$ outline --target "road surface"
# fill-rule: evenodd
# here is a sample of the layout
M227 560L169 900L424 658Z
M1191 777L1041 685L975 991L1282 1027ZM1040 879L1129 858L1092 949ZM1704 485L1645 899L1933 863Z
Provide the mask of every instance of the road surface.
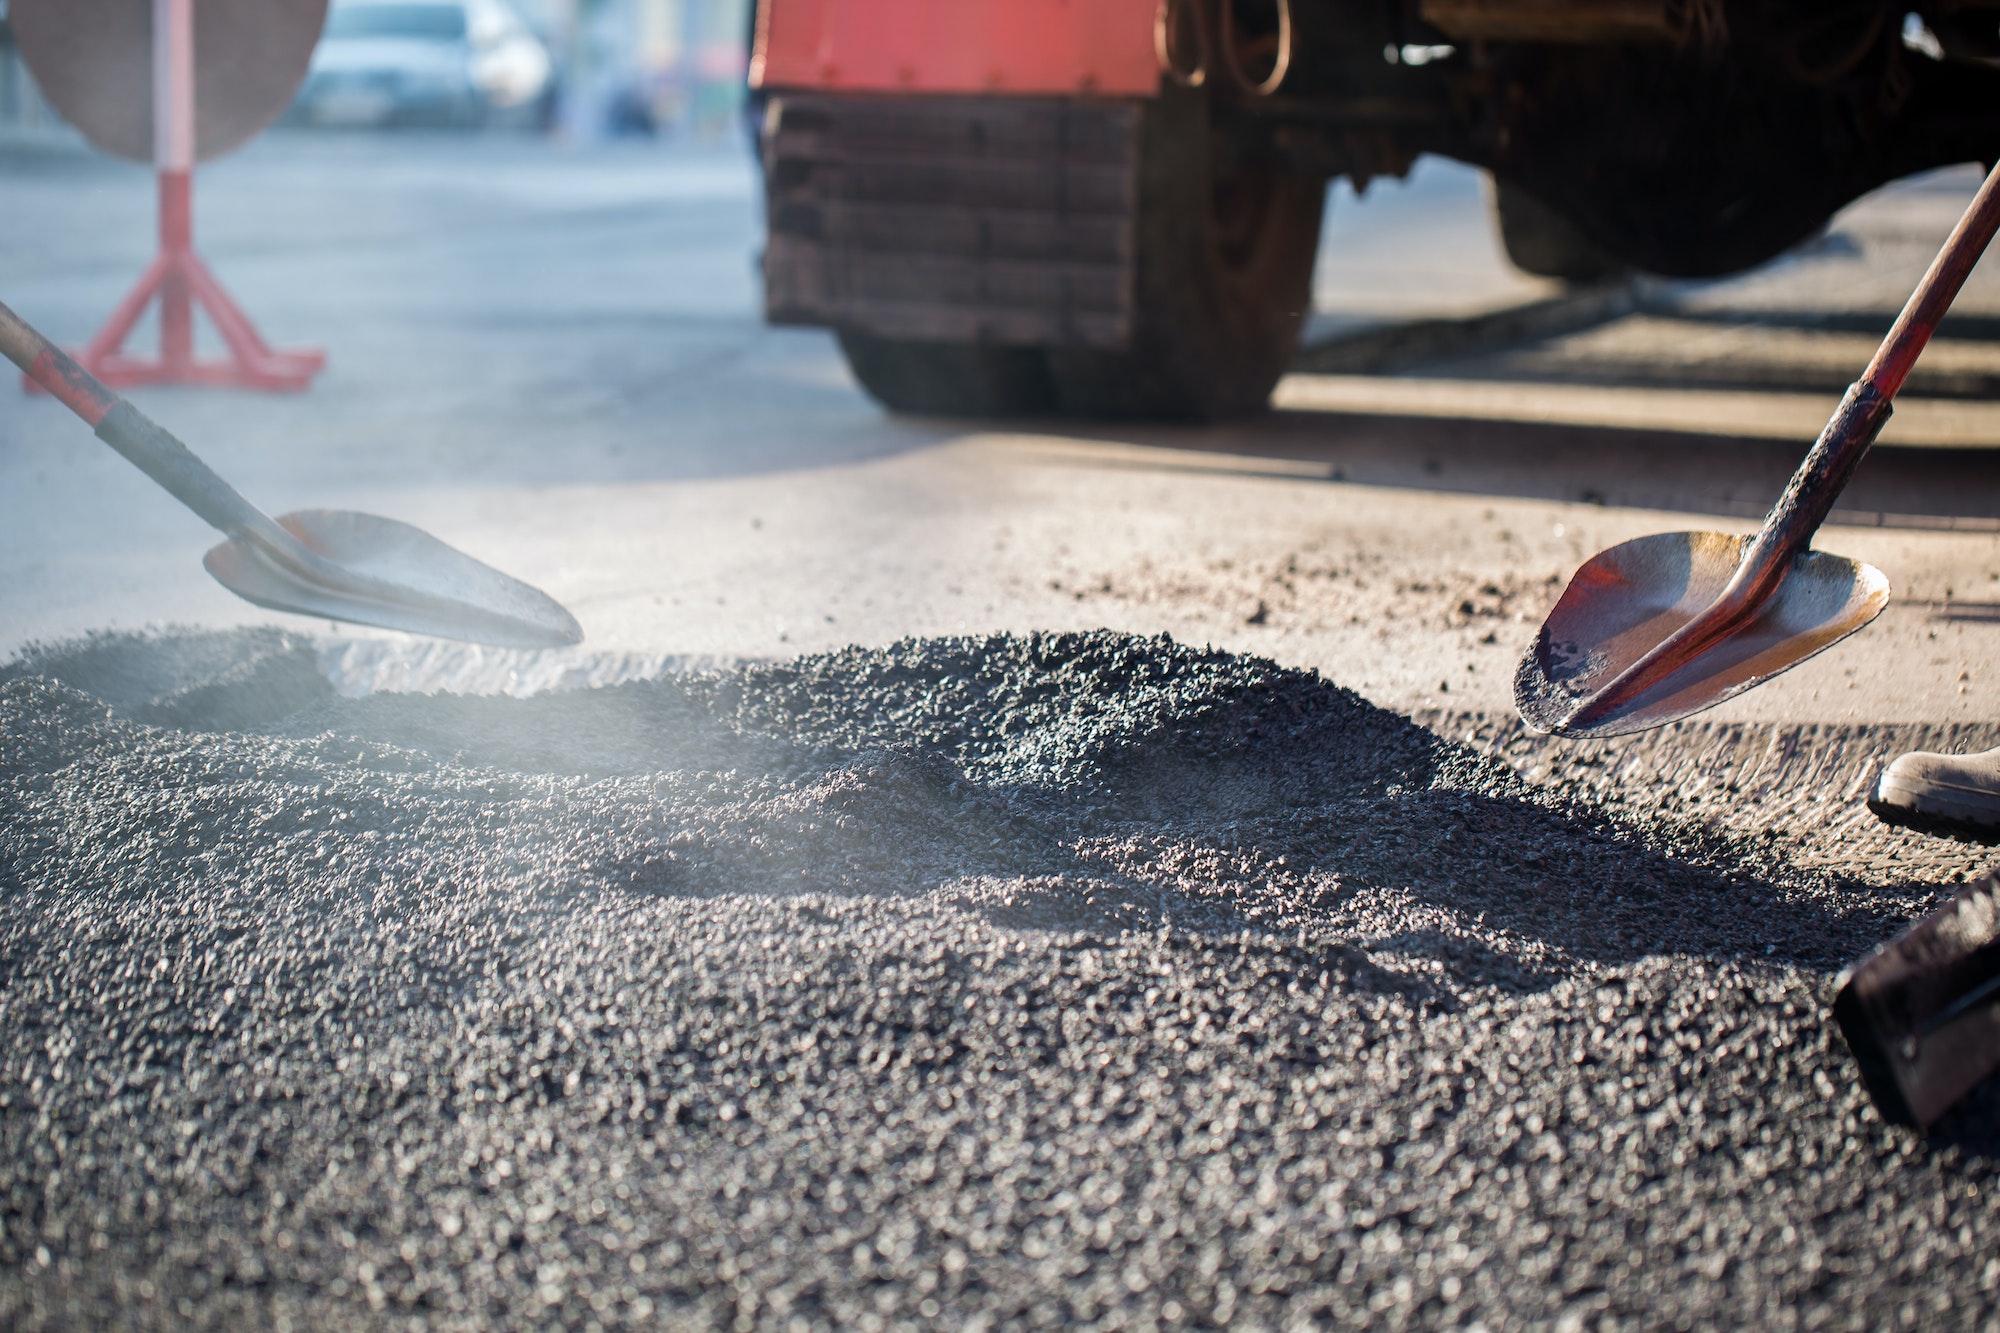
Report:
M1824 1013L1837 969L1983 869L1983 851L1877 827L1859 802L1881 761L1909 746L1999 744L2000 526L1990 268L1823 542L1887 570L1898 601L1869 633L1697 722L1624 743L1564 746L1522 735L1508 708L1512 666L1576 562L1616 539L1683 525L1748 529L1971 189L1961 172L1864 200L1797 256L1734 283L1655 289L1541 339L1466 338L1364 374L1352 356L1422 319L1453 329L1562 294L1509 273L1494 252L1475 176L1440 164L1333 208L1317 290L1319 340L1263 419L1208 429L887 419L854 390L826 336L757 321L755 181L739 151L419 136L271 138L202 174L198 234L215 267L274 342L325 345L329 371L296 399L152 390L137 399L270 510L333 504L406 518L556 594L589 634L574 652L502 654L273 617L230 599L199 568L212 537L50 403L0 391L0 763L0 1326L37 1327L1446 1327L1958 1327L2000 1317L1993 1090L1925 1140L1880 1123ZM85 339L147 258L146 175L46 140L0 152L0 295L58 338Z
M1281 386L1272 417L1206 430L1058 424L1031 430L887 418L855 390L826 335L759 324L755 179L743 152L615 146L566 151L510 138L276 136L202 173L198 232L207 255L273 341L324 345L331 366L311 393L287 399L160 389L136 397L267 509L348 506L405 518L548 589L578 614L590 655L759 657L923 634L1038 628L1157 630L1316 669L1386 706L1506 710L1513 664L1574 564L1617 539L1683 525L1749 529L1870 347L1866 334L1715 323L1703 313L1746 309L1768 321L1895 310L1971 188L1965 172L1858 205L1804 256L1751 278L1683 295L1694 319L1627 319L1541 347L1377 377L1300 374ZM2000 493L1986 445L2000 439L1991 393L1905 403L1886 437L1966 448L1879 451L1822 544L1885 569L1897 603L1868 635L1715 714L1764 720L1978 721L2000 706ZM263 622L198 570L210 534L46 401L0 394L0 474L9 515L0 539L0 650L109 627ZM1333 206L1318 287L1321 329L1400 317L1460 315L1548 294L1499 260L1474 174L1442 163ZM148 255L150 184L144 171L53 147L9 156L0 278L11 304L61 339L87 339ZM1765 345L1762 386L1700 384L1701 365L1743 363L1745 341ZM2000 377L1994 344L1965 339L1933 350L1934 360ZM2000 278L1989 264L1967 291L1966 312L2000 314ZM1667 358L1689 363L1696 386L1630 382Z

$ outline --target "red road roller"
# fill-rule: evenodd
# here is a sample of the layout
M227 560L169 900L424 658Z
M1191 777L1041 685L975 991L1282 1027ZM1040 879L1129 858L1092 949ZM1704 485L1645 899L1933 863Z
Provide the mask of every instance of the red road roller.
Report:
M1328 181L1402 175L1425 152L1488 169L1507 253L1527 271L1581 282L1634 271L1673 276L1718 276L1756 265L1815 233L1840 206L1888 180L1944 164L2000 159L2000 0L760 0L752 68L767 189L766 308L772 322L832 328L859 382L891 410L983 416L1040 413L1213 421L1258 410L1293 355L1305 311Z

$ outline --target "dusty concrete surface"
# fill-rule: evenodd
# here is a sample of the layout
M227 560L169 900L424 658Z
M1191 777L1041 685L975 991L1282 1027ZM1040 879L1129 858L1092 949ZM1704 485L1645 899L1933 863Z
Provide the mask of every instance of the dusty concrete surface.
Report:
M1803 393L1785 377L1827 374L1812 317L1880 317L1898 303L1971 189L1963 173L1903 186L1850 209L1816 247L1742 280L1676 290L1677 316L1633 321L1533 350L1373 378L1357 400L1300 376L1268 419L1212 429L1113 429L1062 422L997 432L979 423L887 419L857 392L824 334L764 328L757 317L755 183L741 149L565 148L509 140L419 136L272 137L202 173L198 232L216 267L275 342L323 342L333 358L324 379L298 399L153 390L139 400L271 509L341 505L406 519L552 591L581 617L592 656L761 658L925 635L1109 627L1212 644L1318 670L1386 707L1506 710L1513 665L1562 579L1596 548L1649 530L1753 524L1837 395ZM1970 722L2000 717L2000 467L1982 451L1881 449L1866 465L1826 546L1879 564L1897 589L1896 608L1863 638L1728 707L1722 718L1765 721ZM210 582L198 566L211 535L47 401L0 396L0 651L107 628L266 621ZM1455 313L1547 293L1499 260L1476 174L1429 163L1412 180L1333 200L1317 289L1325 316L1348 322ZM10 216L0 231L0 291L61 338L86 338L134 276L150 245L150 183L142 170L51 149L0 156ZM1911 402L1891 433L1928 418L1930 443L2000 441L1991 403L1959 397ZM1773 384L1707 383L1749 338ZM1967 290L1965 314L2000 313L2000 283L1990 262ZM1683 368L1695 389L1629 382L1632 364ZM1969 338L1946 352L1985 366L1997 345ZM1703 323L1745 309L1762 323ZM1445 416L1423 403L1456 394Z
M533 698L335 696L308 644L270 633L96 642L30 656L0 683L0 1323L10 1327L755 1327L1796 1327L1973 1326L2000 1313L1992 1095L1923 1141L1879 1123L1822 1018L1832 970L1932 900L1966 868L1949 845L1853 824L1850 787L1875 755L1920 735L1828 733L1791 763L1777 733L1690 729L1681 747L1626 752L1605 799L1603 747L1501 761L1274 663L1113 634L936 640ZM1713 819L1697 776L1728 780L1759 817ZM1838 826L1854 855L1830 864L1824 838Z

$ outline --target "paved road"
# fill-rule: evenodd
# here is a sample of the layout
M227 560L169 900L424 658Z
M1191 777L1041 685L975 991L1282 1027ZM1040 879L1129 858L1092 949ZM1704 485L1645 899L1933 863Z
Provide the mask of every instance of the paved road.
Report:
M577 611L594 653L744 657L964 630L1110 627L1157 630L1317 668L1386 706L1505 709L1512 664L1563 578L1595 548L1663 526L1750 526L1832 399L1826 376L1865 358L1867 335L1808 328L1752 330L1705 316L1742 306L1771 318L1893 310L1970 187L1963 173L1857 206L1810 254L1740 282L1682 293L1676 316L1621 321L1542 346L1382 377L1301 375L1284 385L1273 417L1217 429L1010 428L886 418L855 390L823 334L762 328L756 317L754 180L741 152L620 146L567 151L510 139L278 137L203 174L198 230L219 271L275 340L325 344L332 367L311 393L291 400L160 390L139 398L271 509L340 504L406 517L547 587ZM1828 545L1886 569L1898 604L1866 638L1731 706L1725 718L1915 721L1990 719L2000 704L2000 491L1985 453L1883 450L1868 464ZM198 571L207 532L45 402L0 393L0 649L108 626L261 621ZM1323 329L1411 315L1459 315L1548 294L1499 261L1474 174L1441 163L1333 207L1318 288ZM0 291L61 338L86 338L135 273L150 243L146 174L73 151L13 149L1 162L10 204L0 235ZM1964 396L1909 403L1889 435L1964 446L2000 440L2000 408ZM1744 364L1744 339L1764 343L1765 384L1715 385L1711 367ZM1692 384L1631 383L1630 366L1680 365ZM1970 340L1937 352L1975 375L1993 345ZM2000 311L2000 276L1977 275L1966 309Z
M854 391L825 337L756 322L754 183L738 153L419 137L269 139L204 176L201 231L216 267L276 340L326 343L329 374L293 400L161 391L140 398L271 508L342 504L405 517L554 591L591 635L574 654L505 655L269 620L206 582L203 530L47 403L0 393L0 649L175 621L193 628L33 649L0 670L0 1327L555 1327L1845 1327L1975 1326L2000 1316L1994 1090L1925 1141L1880 1123L1822 1015L1836 969L1978 871L1981 852L1876 826L1859 801L1882 758L1908 746L1993 746L2000 536L1988 325L1962 323L1826 541L1888 569L1902 600L1867 637L1700 722L1623 744L1551 745L1511 724L1506 683L1532 628L1578 559L1617 538L1690 523L1745 527L1796 459L1828 381L1897 300L1970 187L1952 175L1865 201L1804 254L1737 283L1649 291L1630 311L1529 344L1472 344L1380 374L1301 370L1269 418L1216 429L1009 428L886 419ZM1466 318L1555 295L1499 266L1471 174L1438 166L1334 212L1318 292L1328 336L1399 318ZM53 145L0 155L0 295L65 340L85 337L146 257L144 175ZM2000 281L1984 272L1965 312L2000 314Z

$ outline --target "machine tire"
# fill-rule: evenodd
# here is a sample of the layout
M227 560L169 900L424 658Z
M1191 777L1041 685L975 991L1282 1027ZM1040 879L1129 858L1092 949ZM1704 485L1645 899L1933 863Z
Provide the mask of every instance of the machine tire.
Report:
M891 412L981 417L1063 414L1102 418L1213 421L1258 412L1295 355L1310 290L1326 190L1324 181L1248 154L1233 162L1229 146L1212 127L1207 91L1179 89L1147 104L1140 127L1131 344L1117 351L1072 347L1031 347L892 339L843 331L839 342L857 382Z
M1495 177L1491 199L1494 218L1506 256L1515 267L1529 274L1579 284L1601 283L1626 277L1631 269L1595 245L1566 218L1513 184Z
M892 412L915 415L1007 417L1053 413L1059 405L1041 349L892 339L845 331L839 333L839 343L853 376L870 396Z
M1326 194L1325 181L1250 155L1232 162L1228 146L1211 128L1206 90L1180 89L1150 104L1142 124L1132 343L1125 351L1051 348L1044 355L1062 411L1081 416L1213 421L1262 411L1277 380L1291 366L1311 296L1311 282Z

